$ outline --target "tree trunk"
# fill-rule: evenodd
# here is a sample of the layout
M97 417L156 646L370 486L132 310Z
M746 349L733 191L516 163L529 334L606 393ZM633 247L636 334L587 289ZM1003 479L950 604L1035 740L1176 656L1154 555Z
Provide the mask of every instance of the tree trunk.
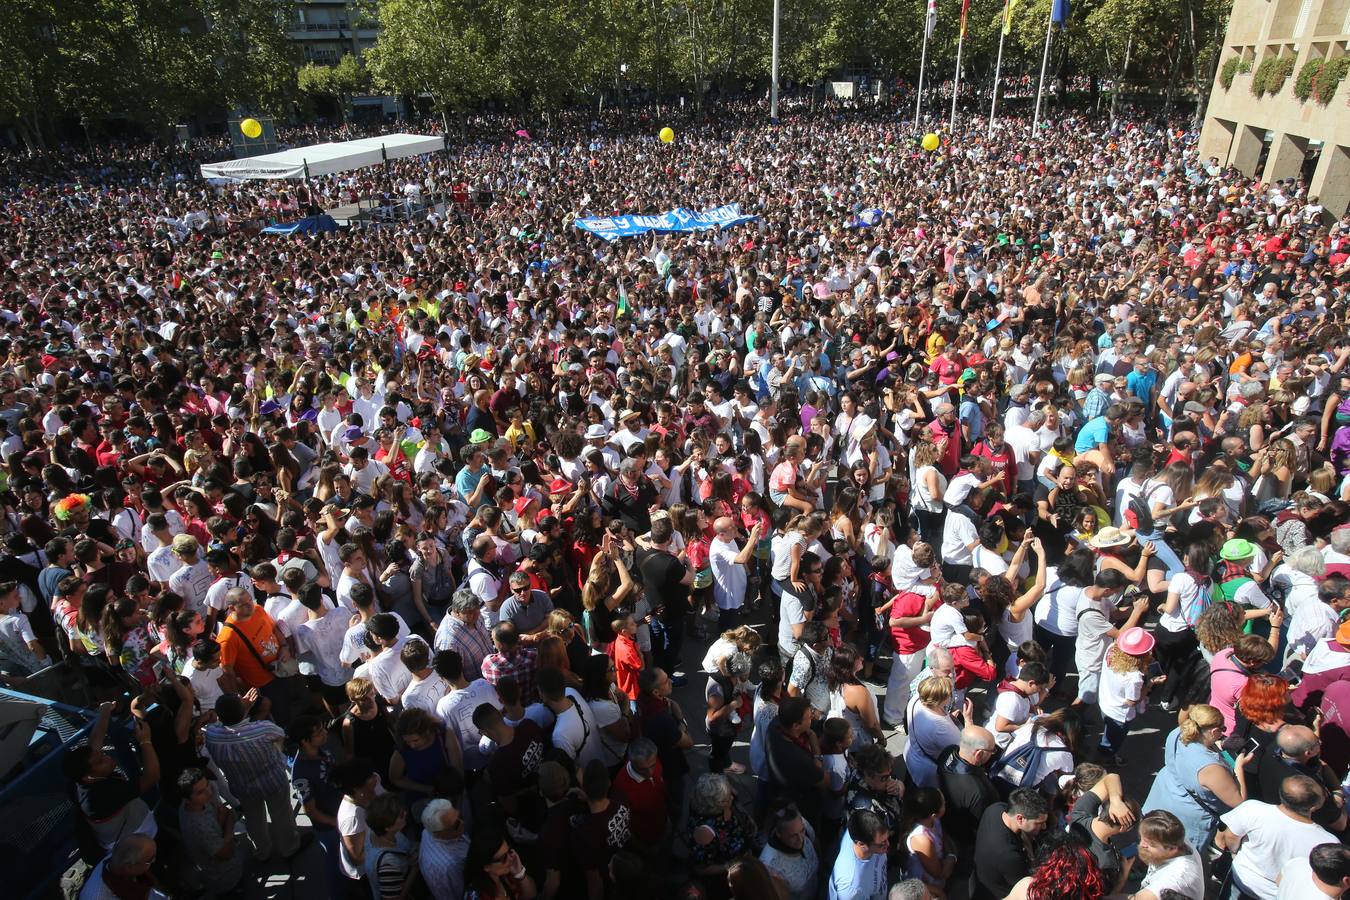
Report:
M1110 108L1110 118L1113 124L1116 120L1117 103L1122 90L1129 64L1132 48L1133 34L1127 41L1127 45L1123 63L1120 69L1113 92L1112 100Z
M1169 70L1165 97L1164 114L1169 113L1174 99L1176 77L1176 73L1181 53L1179 46L1175 53L1169 53Z

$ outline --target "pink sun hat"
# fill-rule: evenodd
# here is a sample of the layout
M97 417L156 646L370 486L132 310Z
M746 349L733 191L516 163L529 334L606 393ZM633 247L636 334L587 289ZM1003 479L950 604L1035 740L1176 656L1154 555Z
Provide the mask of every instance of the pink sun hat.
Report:
M1142 656L1151 652L1155 644L1155 638L1143 628L1136 626L1125 630L1117 637L1116 646L1123 652L1132 656Z

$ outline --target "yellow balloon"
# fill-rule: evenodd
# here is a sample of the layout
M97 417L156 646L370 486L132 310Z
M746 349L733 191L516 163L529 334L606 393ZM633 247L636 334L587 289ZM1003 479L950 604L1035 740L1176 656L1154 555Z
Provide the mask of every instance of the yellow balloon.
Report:
M240 129L244 136L250 139L255 139L261 136L263 130L260 122L253 118L245 118L240 124Z
M664 143L670 143L674 141L675 135L673 129L667 126L662 128L659 133L659 139Z
M941 142L939 136L934 133L926 133L922 139L921 145L924 150L930 152L935 151L939 147Z

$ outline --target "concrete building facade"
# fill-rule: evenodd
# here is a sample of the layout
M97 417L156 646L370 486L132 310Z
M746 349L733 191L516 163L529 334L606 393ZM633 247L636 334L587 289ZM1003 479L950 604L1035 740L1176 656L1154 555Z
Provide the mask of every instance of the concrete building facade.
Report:
M1307 180L1309 195L1319 197L1326 210L1339 217L1350 204L1350 77L1345 78L1325 106L1315 98L1300 100L1293 89L1299 73L1310 59L1330 60L1350 55L1350 0L1235 0L1221 53L1219 71L1211 92L1199 145L1201 156L1215 158L1267 183L1301 176ZM1251 91L1254 72L1270 57L1293 57L1293 71L1278 92L1258 97ZM1225 62L1240 57L1248 71L1235 74L1227 90L1221 82Z
M368 4L355 0L292 0L288 37L300 46L304 61L334 66L345 54L361 55L374 44L378 35L378 24Z

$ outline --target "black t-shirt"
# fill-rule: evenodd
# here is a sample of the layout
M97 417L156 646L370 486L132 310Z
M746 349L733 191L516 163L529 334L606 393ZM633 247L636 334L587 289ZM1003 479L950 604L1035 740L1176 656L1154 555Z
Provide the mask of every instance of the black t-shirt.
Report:
M1092 830L1092 822L1098 818L1102 805L1101 799L1090 791L1086 791L1073 805L1069 817L1071 828L1075 830L1088 842L1089 848L1103 874L1107 885L1113 885L1118 878L1123 867L1123 859L1119 851L1108 841L1102 841Z
M681 778L690 770L684 751L677 746L681 738L681 729L669 709L657 712L646 710L641 711L641 725L642 735L653 741L658 749L658 754L667 782Z
M1060 514L1060 525L1056 526L1052 522L1041 519L1038 515L1033 525L1033 534L1042 540L1046 551L1047 566L1058 566L1067 555L1068 549L1066 535L1073 526L1073 522L1065 522L1065 516ZM1051 490L1038 480L1034 489L1034 500L1038 509L1041 502L1049 503ZM1057 510L1051 505L1050 510L1051 514L1056 514Z
M1303 775L1312 778L1322 785L1326 799L1320 808L1315 811L1311 817L1314 823L1327 827L1340 817L1341 809L1331 797L1340 790L1335 780L1322 777L1322 767L1296 763L1286 758L1272 741L1262 752L1258 766L1259 799L1267 803L1276 804L1280 803L1280 786L1284 779L1296 775Z
M545 871L554 870L560 872L560 886L558 896L584 896L584 887L582 873L577 860L571 851L572 822L574 818L586 814L588 810L585 802L575 796L569 796L547 810L537 846L539 863Z
M823 805L820 784L822 776L821 768L808 750L793 740L776 720L770 726L766 738L766 756L770 783L797 803L805 817L812 820Z
M483 410L474 405L470 409L465 422L464 429L465 435L472 435L474 430L481 429L494 437L497 437L497 428L495 420L490 410Z
M985 770L970 766L959 758L959 747L954 746L946 749L939 756L938 770L939 786L946 799L946 812L942 820L944 835L968 852L973 849L981 817L990 806L998 801L999 794Z
M493 785L498 795L512 795L536 783L539 766L544 758L547 742L540 727L530 719L524 719L514 726L514 737L510 744L497 747L488 764L488 771Z
M631 810L620 794L611 793L607 809L597 813L587 809L572 820L571 844L572 854L583 869L607 872L610 860L615 853L627 847L631 839Z
M688 611L688 587L682 583L686 570L685 564L672 554L663 550L638 551L636 561L641 576L646 598L653 611L664 607L669 614Z
M1032 863L1020 835L1011 831L1001 818L1008 809L1008 803L997 803L990 806L981 817L975 845L975 862L976 884L973 900L1003 900L1019 880L1029 874L1032 868Z

